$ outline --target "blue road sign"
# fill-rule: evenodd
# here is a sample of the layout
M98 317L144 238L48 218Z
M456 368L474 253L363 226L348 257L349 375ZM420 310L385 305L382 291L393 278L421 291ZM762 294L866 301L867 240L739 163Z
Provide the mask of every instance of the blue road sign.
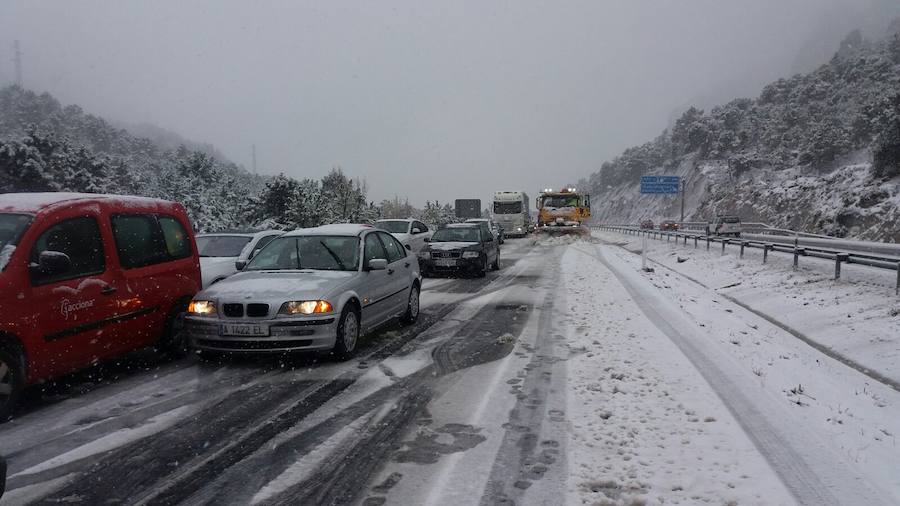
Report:
M680 176L641 176L641 180L640 193L645 194L675 194L679 193L680 185Z

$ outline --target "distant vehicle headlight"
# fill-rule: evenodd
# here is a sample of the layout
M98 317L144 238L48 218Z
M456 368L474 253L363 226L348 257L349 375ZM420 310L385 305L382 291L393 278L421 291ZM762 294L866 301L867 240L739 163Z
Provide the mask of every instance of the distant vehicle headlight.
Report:
M207 300L192 300L188 306L188 312L192 314L199 315L212 315L216 314L216 307L215 302Z
M479 257L480 253L476 251L464 251L462 254L462 258L475 258Z
M318 314L329 313L333 311L333 308L332 304L324 300L313 300L309 301L292 301L286 302L280 307L279 314L287 315L304 314Z
M418 254L420 258L425 259L430 259L431 257L431 253L428 251L422 251Z
M516 231L517 230L519 232L521 232L523 230L522 227L517 227Z

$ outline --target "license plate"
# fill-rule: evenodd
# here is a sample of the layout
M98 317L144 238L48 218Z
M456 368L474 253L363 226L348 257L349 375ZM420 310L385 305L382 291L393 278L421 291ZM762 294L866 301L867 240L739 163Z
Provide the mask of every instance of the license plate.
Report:
M252 337L269 335L269 329L267 325L259 324L221 324L220 329L220 335L225 336L245 336Z
M455 259L435 259L435 265L439 267L452 267L457 265L457 260Z

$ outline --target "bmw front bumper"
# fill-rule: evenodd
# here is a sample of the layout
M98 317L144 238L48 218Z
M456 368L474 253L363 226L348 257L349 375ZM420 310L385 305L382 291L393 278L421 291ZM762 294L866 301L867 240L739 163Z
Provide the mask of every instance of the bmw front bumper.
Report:
M335 346L338 315L295 318L261 319L241 318L232 319L189 316L185 317L184 330L188 343L191 349L222 352L280 352L330 350ZM268 336L244 336L224 335L223 325L240 325L265 326L268 330Z

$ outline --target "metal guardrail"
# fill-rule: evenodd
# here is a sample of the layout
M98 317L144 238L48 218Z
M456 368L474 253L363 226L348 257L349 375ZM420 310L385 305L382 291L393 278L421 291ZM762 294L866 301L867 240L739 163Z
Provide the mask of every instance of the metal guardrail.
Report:
M838 240L839 239L831 236L796 231L788 229L777 228L761 222L745 222L741 224L742 232L766 235L776 235L790 237L813 238ZM709 223L704 221L702 222L689 222L678 222L679 226L681 230L689 230L701 232L705 232ZM636 225L630 224L616 224L611 226L633 227Z
M614 225L595 225L590 228L595 229L623 233L627 235L644 235L649 238L658 239L666 238L667 242L674 238L676 242L683 239L683 243L687 245L689 240L693 241L695 249L702 242L706 242L706 249L710 251L711 243L720 243L723 254L728 245L739 246L741 259L747 248L763 250L763 263L767 262L769 252L789 253L793 255L793 268L798 269L800 257L810 257L831 260L835 262L835 269L834 280L841 279L841 264L855 264L887 270L895 271L897 275L895 293L900 295L900 262L896 258L834 249L787 244L708 235L647 229L632 226Z

